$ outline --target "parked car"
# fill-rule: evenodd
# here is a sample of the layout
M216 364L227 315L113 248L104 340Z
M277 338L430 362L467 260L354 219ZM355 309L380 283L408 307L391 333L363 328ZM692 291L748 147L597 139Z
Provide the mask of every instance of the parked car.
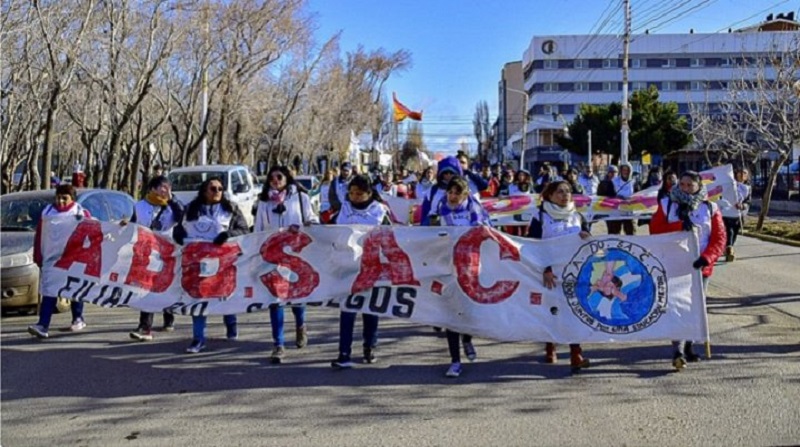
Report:
M300 175L295 177L295 181L303 186L306 190L310 198L312 208L315 213L319 214L321 204L320 199L320 187L321 183L318 177L313 175Z
M33 250L35 231L40 220L42 211L46 205L53 203L55 190L40 190L5 194L0 197L0 218L2 223L0 227L0 271L1 307L4 314L11 310L17 310L25 313L35 311L40 301L39 286L40 270L33 260ZM133 213L134 201L129 195L118 191L99 189L78 189L76 200L98 220L112 222L130 219ZM69 309L69 301L59 299L58 308L60 312Z
M248 226L252 227L254 223L254 217L250 211L255 204L260 190L256 185L256 180L247 166L239 165L202 165L198 166L174 168L169 172L168 177L172 184L172 192L176 199L186 205L197 197L199 188L203 181L213 177L221 178L225 190L224 193L229 200L238 206L247 221Z

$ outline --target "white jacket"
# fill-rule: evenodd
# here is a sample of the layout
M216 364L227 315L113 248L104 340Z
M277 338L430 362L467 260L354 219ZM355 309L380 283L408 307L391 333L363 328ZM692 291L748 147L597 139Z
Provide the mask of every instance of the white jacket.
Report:
M275 229L286 228L292 225L303 226L304 224L319 223L319 219L312 209L310 199L306 193L301 192L299 193L294 185L287 186L287 193L283 203L285 210L281 213L276 212L278 205L276 202L271 200L267 201L259 200L255 218L254 231L265 231L269 229Z

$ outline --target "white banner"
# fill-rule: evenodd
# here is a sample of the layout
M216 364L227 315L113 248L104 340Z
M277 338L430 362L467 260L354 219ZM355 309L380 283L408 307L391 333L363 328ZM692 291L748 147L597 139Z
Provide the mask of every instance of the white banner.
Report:
M44 221L42 237L43 259L42 294L87 302L106 307L127 306L151 312L166 310L183 315L246 313L265 309L271 303L339 303L342 309L393 317L499 340L553 341L563 343L687 339L706 340L708 332L700 273L690 266L698 256L696 237L691 233L631 237L605 236L583 240L574 236L543 241L515 238L486 227L414 227L314 226L299 232L261 232L235 238L220 246L205 242L189 242L183 248L139 225L118 226L97 221L56 218ZM543 270L550 265L558 279L558 287L549 291L542 284Z

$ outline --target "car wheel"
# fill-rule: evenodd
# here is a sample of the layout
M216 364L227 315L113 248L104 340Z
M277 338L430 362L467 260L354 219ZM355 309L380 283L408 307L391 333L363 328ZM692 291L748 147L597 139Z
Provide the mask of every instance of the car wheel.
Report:
M18 315L23 316L31 315L32 314L36 313L37 308L38 307L35 306L31 307L22 307L17 310Z
M71 301L67 299L62 298L58 298L56 306L56 312L59 313L66 312L70 310L70 305Z

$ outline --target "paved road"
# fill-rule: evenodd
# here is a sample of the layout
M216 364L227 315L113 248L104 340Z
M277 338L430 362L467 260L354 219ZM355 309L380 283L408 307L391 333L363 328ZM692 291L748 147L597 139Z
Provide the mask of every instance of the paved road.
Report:
M2 446L91 446L344 445L463 446L480 445L783 445L800 443L800 249L742 238L737 246L740 259L730 265L720 264L710 285L709 312L714 357L677 374L670 371L666 344L598 345L586 347L596 366L578 376L571 376L566 365L541 364L542 345L477 340L478 358L457 381L442 377L447 365L446 342L428 328L387 320L382 323L379 363L347 371L332 371L328 365L335 355L336 313L318 308L310 310L311 344L301 352L291 348L285 365L273 366L267 362L269 331L266 314L243 316L240 342L224 342L221 318L212 318L210 351L195 356L182 354L190 336L189 319L179 319L178 332L160 335L153 343L130 343L126 333L137 324L135 311L88 308L89 329L79 334L58 334L46 342L33 341L23 330L35 317L11 317L2 319L2 416ZM68 324L68 315L56 315L55 324Z

